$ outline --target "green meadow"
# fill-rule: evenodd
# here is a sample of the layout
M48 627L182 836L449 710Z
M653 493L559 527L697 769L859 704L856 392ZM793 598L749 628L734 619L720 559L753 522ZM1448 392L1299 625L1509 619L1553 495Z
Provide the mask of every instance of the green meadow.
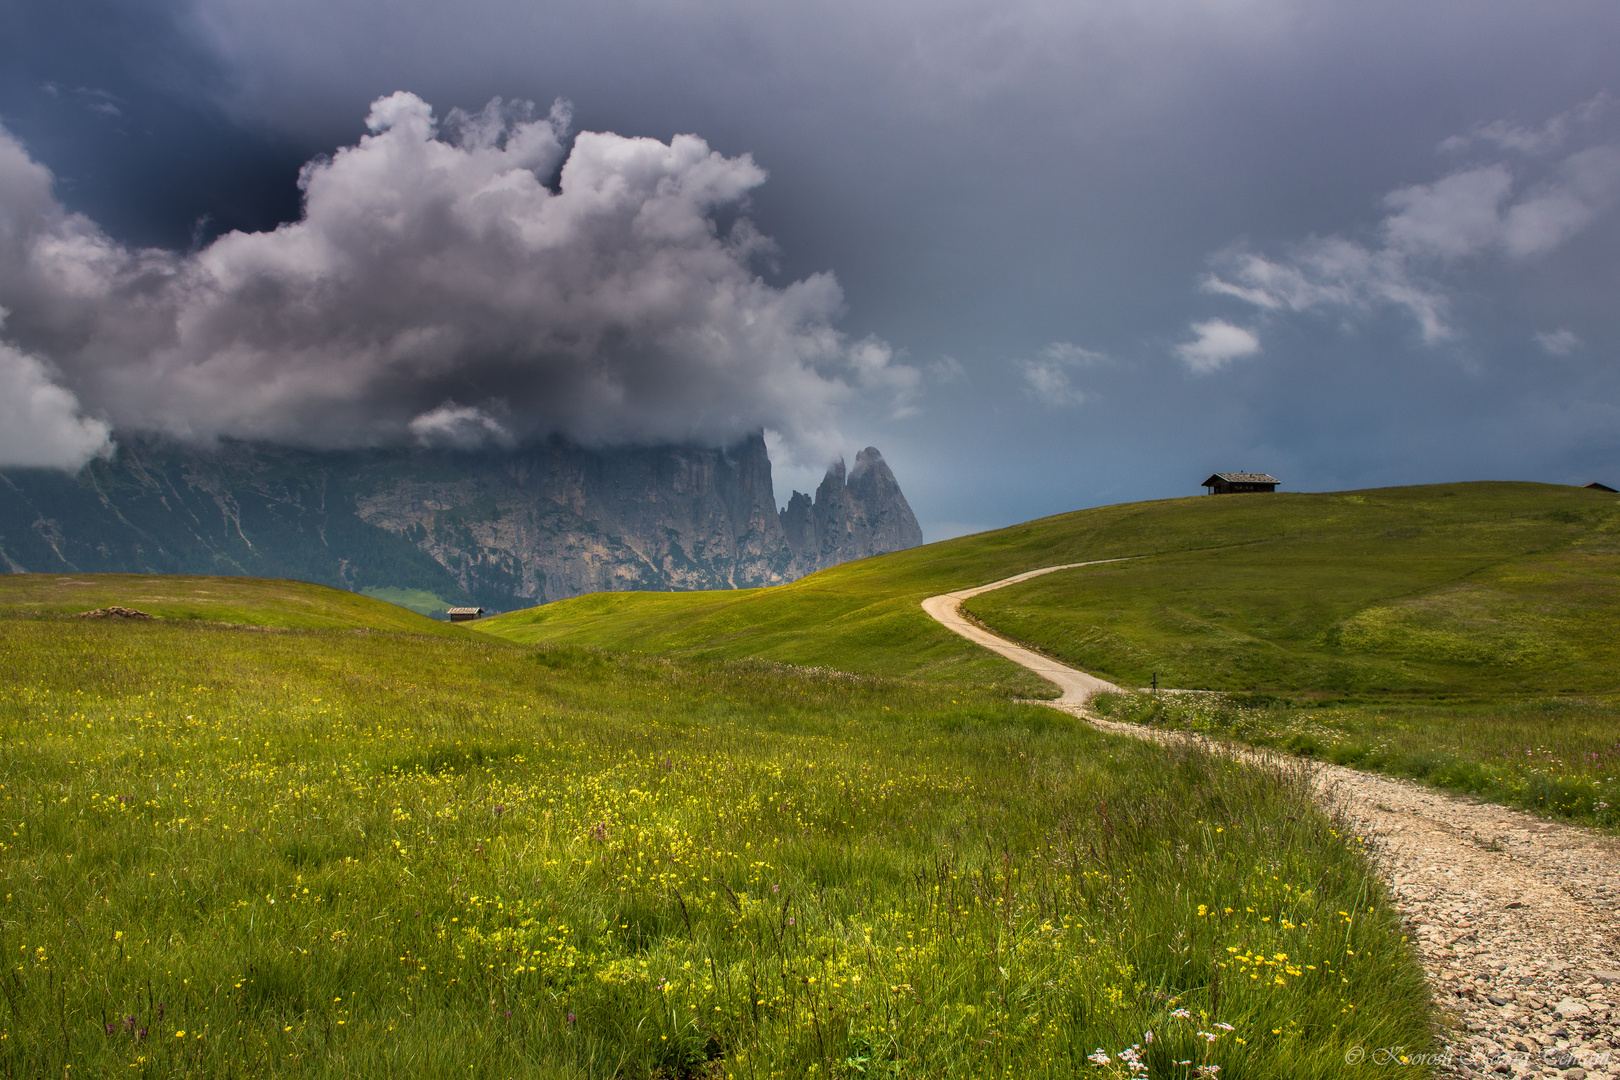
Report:
M1610 694L1620 689L1620 499L1608 494L1578 500L1507 497L1491 500L1490 512L1446 521L1448 495L1420 489L1336 496L1229 495L1274 519L1280 531L1270 539L1213 550L1179 552L1049 575L973 598L964 608L983 622L1082 667L1132 686L1148 685L1155 673L1164 686L1285 694L1303 699L1492 700L1506 696Z
M452 604L440 596L425 590L390 587L361 589L363 595L405 608L414 612L436 618L444 617Z
M1222 734L1612 825L1618 507L1612 496L1546 485L1470 484L1336 494L1216 497L1099 508L838 567L781 588L720 593L594 595L455 627L375 599L297 583L236 578L0 576L0 948L6 957L0 1072L15 1076L948 1077L1326 1077L1412 1074L1402 1063L1346 1065L1350 1048L1429 1050L1437 1035L1421 973L1358 839L1312 804L1303 773L1109 736L1025 700L1050 688L938 627L917 606L923 598L1057 563L1125 557L976 597L967 609L989 626L1132 688L1153 682L1203 693L1110 695L1098 707L1120 718ZM77 619L77 613L114 604L151 612L153 620Z
M1414 690L1432 695L1515 690L1513 672L1491 681L1496 660L1523 657L1558 665L1568 679L1545 678L1538 686L1578 687L1605 678L1598 666L1620 650L1591 618L1614 612L1611 586L1620 547L1620 499L1604 493L1539 483L1476 483L1342 493L1196 497L1085 510L839 566L778 588L694 593L599 593L516 612L478 623L481 631L525 644L562 643L705 659L758 657L872 674L918 675L1027 692L1020 669L963 642L919 611L921 599L1046 566L1112 558L1131 562L1062 573L975 598L966 608L1012 635L1127 684L1148 684L1155 669L1170 684L1215 689L1286 688L1293 691ZM1543 643L1511 625L1532 618L1559 622Z
M384 631L465 639L465 631L389 604L330 587L272 579L170 575L107 574L85 575L6 575L0 575L0 618L68 616L110 606L130 607L170 622L193 621L279 629Z
M315 586L237 579L16 577L0 578L0 736L0 1073L10 1076L699 1077L1152 1077L1409 1076L1400 1063L1345 1065L1350 1048L1430 1049L1434 1033L1422 976L1360 842L1312 804L1302 774L1103 735L1057 712L1019 702L1008 674L912 623L896 599L877 597L864 617L914 635L921 648L911 666L881 632L839 637L864 616L846 597L809 609L795 645L787 614L760 633L777 657L751 656L733 640L709 646L687 625L687 648L652 649L645 620L633 648L519 643ZM162 616L148 621L82 620L73 613L116 603Z
M938 627L917 606L923 598L1050 565L1119 557L1127 561L1060 572L973 598L964 610L1000 633L1130 688L1159 686L1216 691L1220 695L1127 697L1098 704L1120 718L1196 730L1405 776L1555 815L1614 826L1620 801L1609 794L1620 773L1620 499L1611 494L1540 483L1468 483L1339 493L1208 496L1086 510L834 568L782 588L735 593L595 595L502 616L480 627L510 639L709 658L752 656L977 686L1014 697L1049 695L1050 688Z
M988 626L1121 684L1218 690L1222 694L1112 697L1097 706L1116 718L1207 733L1412 778L1552 815L1620 826L1620 501L1610 494L1530 486L1469 486L1294 497L1349 511L1313 526L1304 514L1289 514L1288 535L1215 553L1184 552L1052 575L974 598L964 607ZM1471 487L1493 497L1470 516L1452 508L1470 496ZM1255 503L1274 496L1237 496Z

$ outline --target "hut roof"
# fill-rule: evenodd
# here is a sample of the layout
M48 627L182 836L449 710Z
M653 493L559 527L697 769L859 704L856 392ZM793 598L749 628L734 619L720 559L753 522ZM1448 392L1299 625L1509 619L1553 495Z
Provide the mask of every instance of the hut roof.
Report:
M1210 486L1219 481L1225 481L1231 483L1258 483L1281 484L1278 479L1267 474L1261 473L1250 473L1235 472L1231 473L1217 473L1208 478L1201 486Z
M448 609L447 614L452 615L468 615L476 616L484 614L484 609L480 607L452 607Z

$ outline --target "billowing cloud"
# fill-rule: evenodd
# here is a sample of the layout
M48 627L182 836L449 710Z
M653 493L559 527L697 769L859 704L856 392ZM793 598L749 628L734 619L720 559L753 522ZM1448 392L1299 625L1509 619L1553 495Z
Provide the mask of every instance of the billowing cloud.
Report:
M52 382L40 360L0 342L0 464L61 468L75 471L93 457L110 451L109 430L104 422L82 416L76 396Z
M878 396L889 403L889 414L896 419L917 414L916 399L921 389L924 374L920 369L896 363L894 351L888 344L874 337L867 337L847 350L848 362L857 386Z
M1191 328L1196 336L1194 340L1177 345L1175 353L1193 372L1203 374L1220 370L1234 359L1258 353L1262 347L1254 332L1218 319L1192 324Z
M1431 185L1416 185L1396 190L1385 197L1384 204L1396 212L1384 219L1380 227L1387 247L1418 256L1429 255L1445 258L1457 258L1474 254L1499 240L1503 232L1502 207L1513 189L1513 177L1507 168L1498 164L1452 174Z
M406 440L461 446L559 433L588 442L726 441L765 425L791 443L831 443L839 406L861 391L911 409L920 377L878 339L850 343L834 326L844 300L830 273L773 286L753 268L773 247L739 212L766 174L749 156L725 157L694 135L660 141L584 131L565 148L568 109L560 103L547 115L496 101L479 114L453 112L440 122L421 98L398 92L374 102L361 141L304 166L302 219L265 233L228 232L194 254L129 249L54 200L51 175L0 129L0 301L15 312L5 332L18 346L50 360L68 392L119 426L203 439L222 434L326 446Z
M1620 145L1604 144L1569 153L1538 175L1500 161L1460 168L1433 182L1399 188L1382 199L1387 215L1377 224L1374 243L1339 236L1313 237L1280 257L1268 257L1238 247L1216 257L1218 272L1205 278L1205 290L1237 298L1269 312L1334 308L1354 313L1387 306L1405 310L1418 324L1424 341L1433 344L1456 337L1445 278L1471 262L1496 256L1511 266L1548 255L1620 205ZM1461 142L1447 140L1442 149L1461 149L1482 142L1528 154L1549 152L1568 138L1571 116L1594 114L1607 99L1602 97L1533 131L1499 124L1482 126Z
M1054 342L1042 348L1034 358L1017 361L1029 394L1045 404L1056 407L1079 405L1087 399L1087 394L1073 381L1076 370L1107 362L1107 355L1066 342Z

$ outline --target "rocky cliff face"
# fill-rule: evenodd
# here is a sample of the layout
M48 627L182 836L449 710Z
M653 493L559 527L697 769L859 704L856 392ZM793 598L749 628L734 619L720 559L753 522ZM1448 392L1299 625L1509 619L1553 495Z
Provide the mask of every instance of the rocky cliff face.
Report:
M448 468L395 470L374 478L356 498L356 515L369 525L410 539L448 569L469 594L492 597L504 592L533 603L594 591L728 588L772 584L791 579L790 556L782 542L764 440L756 437L724 450L677 447L591 451L560 443L497 454L457 455Z
M797 576L855 559L921 545L922 532L891 471L876 447L867 447L857 455L855 467L847 473L841 460L828 471L813 498L795 491L779 516Z
M890 470L873 447L862 451L846 478L842 462L829 471L814 498L794 492L787 509L778 514L764 439L757 435L729 448L670 447L591 450L557 442L507 452L407 451L312 452L231 442L205 452L177 444L125 436L115 461L95 461L76 477L46 470L0 471L0 565L11 571L219 573L295 577L352 589L415 594L422 605L472 602L500 611L597 590L729 588L781 583L834 564L921 543L921 532Z

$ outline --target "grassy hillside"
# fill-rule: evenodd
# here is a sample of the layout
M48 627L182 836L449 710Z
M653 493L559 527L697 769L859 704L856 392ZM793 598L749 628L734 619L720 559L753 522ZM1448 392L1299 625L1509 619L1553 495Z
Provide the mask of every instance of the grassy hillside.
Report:
M1540 485L1473 484L1341 494L1204 498L1100 508L838 568L776 590L587 597L456 628L366 598L293 583L197 578L0 577L0 953L9 956L0 1070L9 1074L766 1077L1122 1075L1138 1051L1155 1077L1220 1064L1222 1077L1407 1075L1404 1065L1345 1064L1349 1046L1427 1046L1429 1017L1421 975L1359 845L1313 806L1299 777L1102 735L1057 713L1007 700L1035 684L937 627L916 607L921 598L1052 563L1140 555L983 598L980 616L1017 636L1129 681L1153 670L1243 693L1106 702L1136 719L1224 732L1410 773L1568 813L1601 815L1619 737L1609 679L1617 503L1608 495ZM113 603L163 616L127 624L64 617Z
M393 587L367 588L358 590L364 595L425 615L436 618L445 616L450 607L455 606L439 595L420 589L409 589Z
M1215 552L1191 551L1049 575L973 598L964 608L986 623L1078 666L1126 685L1145 685L1156 671L1161 685L1338 696L1493 697L1510 694L1607 693L1620 688L1620 503L1614 496L1521 485L1521 490L1485 490L1484 514L1452 511L1450 489L1402 489L1337 496L1230 496L1278 523L1277 536Z
M698 661L521 647L398 613L408 633L377 632L380 604L272 583L119 579L52 594L44 582L16 582L0 626L0 945L5 961L0 1073L22 1076L780 1077L1109 1075L1086 1060L1100 1050L1124 1076L1123 1052L1140 1053L1153 1076L1181 1078L1212 1064L1226 1077L1407 1076L1400 1064L1345 1064L1349 1047L1428 1047L1430 1019L1423 980L1363 852L1312 805L1299 778L1102 735L1061 715L962 687L799 670L757 661ZM114 602L198 617L108 623L33 614ZM279 633L228 624L277 619ZM375 632L332 632L346 618Z
M1130 555L1132 561L1059 573L974 598L966 609L1000 632L1127 686L1160 685L1241 692L1239 697L1109 701L1122 717L1201 730L1415 777L1534 809L1620 825L1620 700L1620 500L1611 494L1541 484L1473 483L1334 493L1200 497L1087 510L835 568L789 586L746 593L596 595L503 616L480 628L516 639L711 657L757 656L890 675L925 675L960 686L996 683L1003 694L1045 694L1051 690L936 626L917 606L922 598L1054 564Z
M1250 639L1220 638L1201 668L1176 669L1187 685L1225 676L1218 658L1243 654L1258 631L1281 639L1362 610L1467 580L1483 570L1538 553L1589 553L1601 561L1620 527L1620 504L1610 495L1554 485L1479 483L1327 494L1202 497L1121 505L1081 511L832 568L784 587L733 592L595 594L504 615L479 624L482 631L525 643L558 642L712 658L753 656L875 674L922 674L974 682L1023 683L1010 664L991 657L934 624L917 606L927 596L988 582L1040 566L1139 555L1137 564L1080 571L978 598L970 608L1003 620L1012 634L1122 680L1145 682L1159 659L1141 643L1150 631L1182 649L1183 630L1201 631L1240 598ZM1351 631L1372 648L1394 649L1406 623L1375 612ZM1066 590L1092 579L1148 589L1135 597L1094 588L1095 607L1072 606ZM1090 634L1100 622L1124 645L1111 653L1073 648L1076 633ZM1316 686L1324 665L1306 666L1296 657L1276 662L1299 687ZM1567 591L1580 592L1601 579L1577 559L1551 572L1575 576ZM1496 587L1533 605L1547 602L1505 578ZM1512 635L1488 645L1493 656L1518 647ZM1183 601L1193 618L1164 610L1166 596ZM1228 585L1229 566L1243 568L1240 583Z
M399 633L463 637L467 632L384 601L321 585L275 579L173 575L108 574L74 575L0 574L0 617L73 615L110 606L129 607L165 620L201 620L265 627L338 630L366 629Z
M1522 485L1470 485L1306 497L1305 502L1343 509L1318 524L1287 508L1287 535L1217 552L1187 552L1055 574L972 599L966 610L1003 633L1130 687L1158 677L1160 685L1242 692L1224 697L1127 698L1099 703L1117 717L1204 732L1404 775L1534 810L1620 826L1620 500L1610 494ZM1242 496L1259 507L1273 496Z

